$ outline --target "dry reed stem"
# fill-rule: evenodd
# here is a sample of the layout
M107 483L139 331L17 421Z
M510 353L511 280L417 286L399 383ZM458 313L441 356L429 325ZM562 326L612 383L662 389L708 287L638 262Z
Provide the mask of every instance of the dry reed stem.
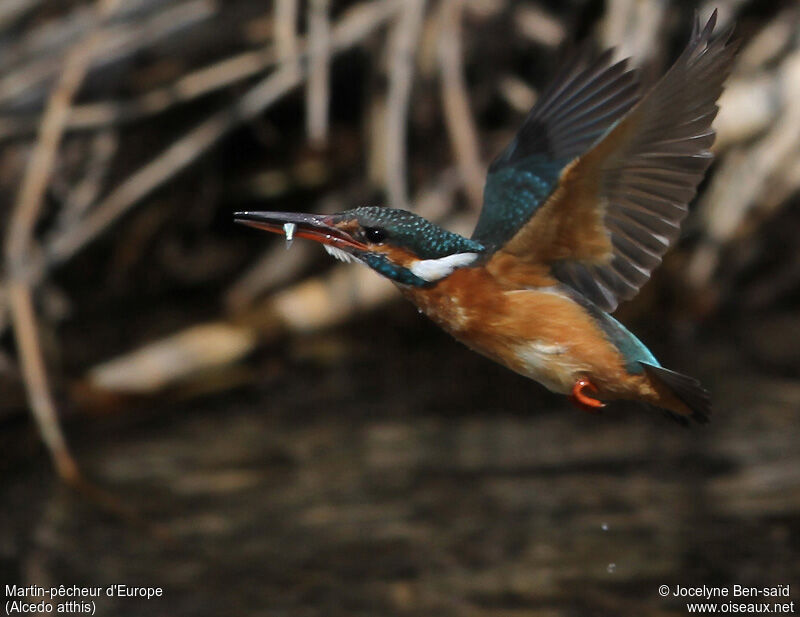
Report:
M58 214L57 227L65 228L76 223L85 214L101 193L103 182L110 168L112 160L118 150L119 142L117 135L109 132L101 132L94 136L90 148L89 158L83 177L70 187L65 197L62 208Z
M128 123L164 112L176 105L188 103L202 96L233 85L261 73L276 64L276 52L271 48L237 54L186 74L167 86L156 88L142 95L127 101L105 101L72 106L66 128L70 131L93 129ZM0 141L27 135L34 129L37 118L23 117L0 118Z
M279 62L284 63L288 62L299 63L299 53L300 53L297 29L298 11L298 0L276 0L274 7L274 34L276 54Z
M70 105L89 67L93 53L102 36L101 25L115 8L118 0L99 0L95 6L96 22L90 34L73 48L64 62L63 72L51 95L41 123L38 139L25 172L15 203L6 237L5 251L9 302L15 337L18 345L21 366L30 405L43 439L52 457L57 473L65 480L73 484L79 477L79 472L59 425L55 404L50 389L38 334L31 281L28 276L27 265L34 247L34 230L52 172Z
M212 115L176 141L120 184L78 224L53 238L46 257L49 263L60 263L71 257L94 239L143 198L195 161L235 127L254 118L282 96L301 83L305 71L295 66L293 62L285 62L281 67L259 83L232 105ZM332 52L339 52L357 43L391 17L397 4L394 0L384 0L379 3L362 4L345 15L332 31Z
M276 71L233 105L212 115L173 143L148 163L132 174L118 186L83 219L55 237L49 244L46 259L52 263L59 263L67 260L98 236L142 199L187 167L205 153L234 127L253 118L262 110L300 83L300 76L291 65Z
M604 47L615 47L617 58L632 58L637 65L645 65L661 47L653 45L653 41L658 40L658 35L666 15L667 3L662 0L609 0L604 19L601 23L601 39Z
M556 47L561 44L566 35L565 26L561 21L541 7L533 5L519 5L514 12L514 22L517 30L525 37L536 43L550 47Z
M109 63L126 59L149 47L166 40L182 29L212 18L218 9L217 4L211 0L185 0L165 3L164 9L121 24L108 24L104 30L104 35L94 54L95 60ZM73 44L72 40L80 41L87 35L92 26L91 10L81 6L73 11L79 14L70 30L62 19L56 24L48 24L45 32L40 33L34 44L43 48L39 53L12 70L7 68L0 75L0 103L8 103L38 97L44 99L47 95L47 83L59 79L63 58ZM117 14L124 11L122 5Z
M477 211L481 207L485 173L485 169L481 161L477 131L469 103L469 96L464 77L461 23L463 8L463 0L443 0L440 16L440 29L438 52L442 89L442 103L444 111L444 117L452 149L472 208Z
M386 139L386 186L391 206L398 208L408 208L407 166L407 136L408 110L415 66L414 61L417 46L421 33L426 4L426 0L406 0L391 33L388 45L389 61L389 88L387 96Z
M50 267L67 261L143 198L193 162L239 124L255 117L281 96L301 82L303 75L298 58L284 59L282 67L260 82L234 104L205 120L124 180L100 202L92 207L90 213L70 226L57 230L47 241L42 255L31 256L27 265L27 273L32 285L40 281ZM356 45L393 16L402 4L397 0L382 0L378 2L365 2L351 8L341 16L331 32L331 53L336 53ZM6 308L0 296L0 332L2 328ZM298 45L302 52L303 42L299 40Z
M236 362L250 352L256 342L268 342L284 332L301 333L329 327L399 296L393 285L366 267L353 264L337 264L325 274L308 278L266 299L236 317L235 322L219 321L193 325L159 340L146 343L135 349L93 367L87 374L88 388L121 393L152 394L186 379L199 370L206 371ZM451 210L455 194L460 186L458 175L447 169L439 177L435 184L420 194L415 204L415 210L427 218L438 219ZM471 215L447 220L449 226L462 233L474 222ZM213 346L208 343L210 333L216 338Z
M754 144L732 151L720 165L701 201L700 208L707 237L692 257L689 272L690 281L697 289L707 285L716 270L721 249L733 239L754 207L758 206L782 171L790 174L791 166L787 167L787 162L800 158L800 107L796 104L800 93L800 49L796 49L780 65L777 76L779 99L778 119L774 121L770 130Z
M311 0L309 10L308 41L309 65L310 65L306 98L307 112L307 131L309 141L315 146L323 146L326 140L328 131L329 83L330 45L329 0Z
M224 294L224 304L229 311L236 313L251 305L256 298L277 286L287 283L300 274L301 270L307 265L312 255L310 243L303 243L293 247L291 251L287 251L283 245L279 243L269 249L236 280Z
M16 19L39 4L44 0L5 0L0 6L0 30L1 30Z

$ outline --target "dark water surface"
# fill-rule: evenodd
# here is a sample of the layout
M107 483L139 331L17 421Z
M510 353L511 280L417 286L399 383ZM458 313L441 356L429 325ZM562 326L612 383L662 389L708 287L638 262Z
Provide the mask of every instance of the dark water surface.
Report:
M148 522L143 526L112 516L51 480L44 458L14 462L1 483L0 584L102 586L117 584L163 587L161 599L100 598L97 616L198 615L686 615L685 601L659 597L658 586L792 585L790 601L800 602L800 384L759 374L722 343L708 345L691 363L715 392L716 414L711 425L685 430L657 415L624 406L593 417L573 409L562 399L461 349L444 337L421 343L388 333L392 359L371 339L356 350L341 351L342 339L325 339L289 350L290 361L277 375L235 393L154 406L137 412L73 422L68 429L78 457L90 475Z

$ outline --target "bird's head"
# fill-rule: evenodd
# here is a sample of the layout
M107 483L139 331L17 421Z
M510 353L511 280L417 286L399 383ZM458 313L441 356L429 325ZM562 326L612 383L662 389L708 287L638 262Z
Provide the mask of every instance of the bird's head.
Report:
M349 211L330 215L321 215L280 212L239 212L234 215L236 222L275 233L286 235L288 243L295 237L311 239L322 244L329 254L343 261L360 261L383 276L403 285L425 286L447 277L458 268L472 265L486 249L482 244L444 229L415 214L404 210L380 207L361 207Z

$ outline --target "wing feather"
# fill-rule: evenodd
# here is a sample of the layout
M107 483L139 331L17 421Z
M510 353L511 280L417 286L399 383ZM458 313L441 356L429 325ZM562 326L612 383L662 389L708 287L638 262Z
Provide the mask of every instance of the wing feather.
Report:
M638 99L639 84L635 72L627 69L627 60L611 64L612 49L593 59L587 47L569 56L528 116L515 138L490 166L484 193L484 207L472 237L485 245L496 249L508 241L555 189L562 171L569 162L585 151L632 107Z
M527 262L549 263L554 275L606 311L613 311L620 301L634 296L680 233L680 224L713 157L709 150L715 137L711 124L717 112L716 103L730 70L737 45L729 43L730 32L713 37L716 11L702 29L697 19L689 44L673 66L648 93L562 170L556 188L528 221L499 249ZM582 126L583 119L602 119L606 110L624 109L625 84L591 88L581 86L580 115L571 115L573 125ZM597 103L591 100L592 93L615 92ZM562 143L572 144L569 137L562 137ZM548 99L551 109L560 107Z

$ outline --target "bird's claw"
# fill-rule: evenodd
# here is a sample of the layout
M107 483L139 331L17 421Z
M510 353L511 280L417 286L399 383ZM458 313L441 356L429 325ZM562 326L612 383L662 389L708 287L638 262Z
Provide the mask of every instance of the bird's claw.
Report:
M598 390L597 387L587 379L581 378L573 385L572 393L570 398L574 405L583 410L590 413L598 413L601 408L605 407L605 404L600 401L585 394L584 391L586 389L597 394Z

